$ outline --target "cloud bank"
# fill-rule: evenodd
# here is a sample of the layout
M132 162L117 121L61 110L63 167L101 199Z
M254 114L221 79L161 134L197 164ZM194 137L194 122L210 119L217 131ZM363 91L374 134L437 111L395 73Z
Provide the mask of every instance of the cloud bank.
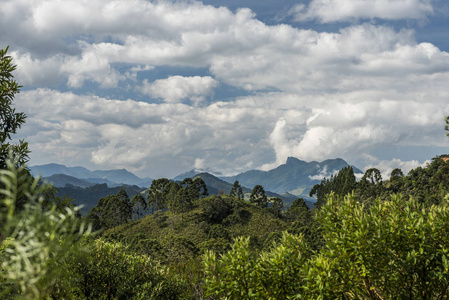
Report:
M59 162L74 165L129 169L143 175L171 177L197 166L212 167L226 174L245 171L251 168L269 169L285 162L288 155L311 161L341 157L352 163L381 164L366 160L364 155L379 147L390 144L413 147L427 146L448 147L444 132L443 117L449 113L449 54L430 43L418 43L412 30L365 23L354 23L334 32L325 32L282 24L268 25L258 20L251 10L244 8L232 11L224 7L215 7L192 1L107 1L3 0L0 15L0 36L9 43L17 67L16 78L28 88L17 97L17 108L29 116L21 135L30 142L34 163ZM298 19L331 22L352 19L421 19L432 14L431 2L422 0L374 1L313 0L306 6L294 8ZM242 92L242 96L223 99L218 91L223 85ZM170 70L168 75L161 73L164 68ZM402 3L402 9L397 9L397 1Z

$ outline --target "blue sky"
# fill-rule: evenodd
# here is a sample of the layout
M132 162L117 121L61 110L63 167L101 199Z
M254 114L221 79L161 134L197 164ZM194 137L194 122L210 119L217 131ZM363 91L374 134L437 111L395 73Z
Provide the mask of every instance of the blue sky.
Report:
M57 163L94 169L125 168L141 176L172 177L194 168L211 170L228 175L255 169L267 170L284 163L289 155L308 161L340 157L362 169L377 167L387 176L396 166L407 172L437 155L447 153L449 144L444 131L444 116L449 115L449 2L441 0L386 0L234 1L58 0L0 0L0 40L3 48L8 45L18 67L15 76L24 87L15 102L16 108L28 115L27 123L16 137L28 140L32 151L30 165Z

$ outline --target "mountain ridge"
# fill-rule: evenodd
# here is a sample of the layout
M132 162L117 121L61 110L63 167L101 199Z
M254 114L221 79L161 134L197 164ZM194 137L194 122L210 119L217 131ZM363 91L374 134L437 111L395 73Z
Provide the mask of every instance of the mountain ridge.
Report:
M255 185L259 185L263 186L266 192L275 194L275 197L285 195L284 198L296 197L301 197L310 201L314 201L309 196L309 192L314 185L320 183L324 177L329 177L345 167L350 166L346 161L340 158L331 159L327 159L321 162L313 161L307 162L294 157L288 157L285 164L282 164L275 168L267 171L257 170L251 170L232 176L217 176L208 171L194 169L176 176L171 180L180 181L186 178L191 178L203 174L210 174L202 176L210 180L209 186L214 190L214 195L224 191L228 193L232 184L238 179L241 186L247 188L251 192ZM83 167L69 167L62 165L53 163L45 165L31 166L30 169L33 175L41 174L46 180L58 187L63 187L67 184L83 187L91 186L95 184L106 184L111 187L123 185L135 185L144 188L150 187L152 182L151 178L141 178L124 169L106 170L99 170L91 171ZM363 173L357 168L352 166L355 173Z
M281 195L287 193L298 197L309 198L309 192L314 185L320 183L323 178L328 178L345 167L350 166L346 161L340 158L331 159L327 159L321 162L313 161L307 162L294 157L288 157L286 163L268 171L256 170L251 170L232 176L222 176L216 177L231 184L238 180L241 185L251 189L256 185L262 185L265 190ZM176 180L181 180L187 177L192 177L198 174L195 170L191 170L175 177ZM354 172L364 174L361 170L353 166Z
M125 169L99 170L90 171L86 168L78 166L72 167L68 167L64 165L53 163L48 164L31 166L29 168L33 176L42 176L45 181L45 179L53 183L57 178L58 185L65 185L62 181L64 177L60 176L58 179L55 175L63 175L87 181L93 184L99 184L106 183L110 186L131 185L136 185L140 187L149 187L153 179L148 177L144 178L141 178L130 172ZM65 178L70 184L74 179Z

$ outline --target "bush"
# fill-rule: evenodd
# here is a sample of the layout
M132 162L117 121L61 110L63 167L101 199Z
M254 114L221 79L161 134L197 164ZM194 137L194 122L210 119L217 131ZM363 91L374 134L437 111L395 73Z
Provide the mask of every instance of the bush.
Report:
M84 233L84 224L80 223L77 217L77 210L67 207L63 213L57 211L55 205L43 209L44 200L42 195L50 188L45 185L39 185L37 179L26 176L27 172L23 172L24 167L17 167L18 159L10 159L6 161L7 169L0 171L0 206L3 218L0 229L6 239L0 238L0 283L0 296L14 297L19 295L25 299L31 299L53 297L71 297L77 288L73 281L73 277L67 272L67 268L64 266L65 260L76 252L81 253L83 249L76 246L80 238ZM21 211L16 211L15 204L19 195L26 195L27 199L26 203Z
M169 274L168 268L162 266L156 261L148 256L130 254L127 248L119 242L113 243L104 241L100 239L93 242L90 247L89 255L83 259L79 258L74 258L73 265L74 267L73 272L78 275L79 280L78 285L81 292L79 296L82 298L93 299L179 299L186 285L175 276Z

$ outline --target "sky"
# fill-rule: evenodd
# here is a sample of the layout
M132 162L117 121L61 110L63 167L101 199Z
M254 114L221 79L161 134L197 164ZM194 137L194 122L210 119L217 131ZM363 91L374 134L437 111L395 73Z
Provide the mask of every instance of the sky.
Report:
M0 48L8 47L16 65L15 78L23 87L14 102L16 110L27 113L26 123L14 138L24 138L31 146L30 165L53 163L97 169L126 169L142 177L171 178L194 168L212 171L216 174L231 175L253 169L268 170L283 164L289 156L308 161L321 161L332 158L341 158L363 170L376 166L386 176L397 166L406 172L427 162L437 155L449 153L449 143L444 130L444 117L449 114L449 2L445 0L243 0L213 1L83 0L0 0Z

